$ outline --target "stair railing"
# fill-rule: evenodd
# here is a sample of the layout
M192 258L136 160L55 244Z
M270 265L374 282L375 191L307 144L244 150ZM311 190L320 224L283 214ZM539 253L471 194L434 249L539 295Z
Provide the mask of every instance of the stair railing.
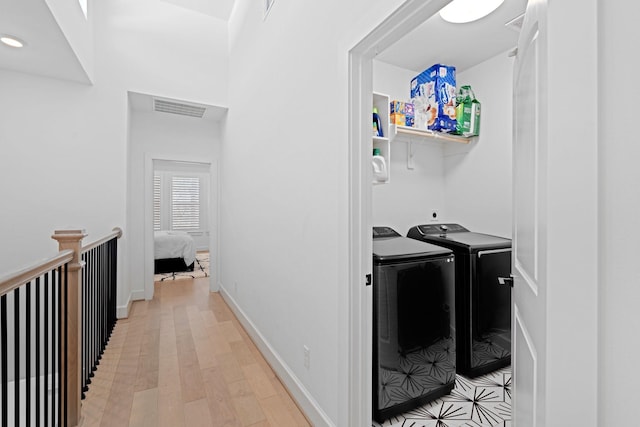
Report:
M117 227L110 235L83 248L82 241L86 235L83 230L56 230L52 236L59 244L59 254L17 272L0 277L0 426L78 426L81 420L81 398L97 365L116 320L116 290L117 240L123 232Z

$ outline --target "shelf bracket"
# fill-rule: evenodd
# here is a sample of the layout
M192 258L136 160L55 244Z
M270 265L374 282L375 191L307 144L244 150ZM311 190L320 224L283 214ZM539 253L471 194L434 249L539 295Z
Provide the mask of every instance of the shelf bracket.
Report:
M409 138L407 142L407 169L412 170L414 169L414 159L415 151L413 142L411 138Z

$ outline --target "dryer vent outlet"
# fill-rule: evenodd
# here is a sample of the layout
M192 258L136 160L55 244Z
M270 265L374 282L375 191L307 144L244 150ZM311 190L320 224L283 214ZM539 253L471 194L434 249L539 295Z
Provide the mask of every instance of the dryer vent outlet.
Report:
M430 212L429 217L431 221L438 221L440 216L439 213L440 212L436 209L431 209Z

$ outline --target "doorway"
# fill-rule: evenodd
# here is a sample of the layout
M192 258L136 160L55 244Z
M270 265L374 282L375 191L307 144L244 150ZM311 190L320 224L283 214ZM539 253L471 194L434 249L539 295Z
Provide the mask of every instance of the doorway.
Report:
M534 96L542 96L550 109L538 112L549 128L539 136L552 147L542 155L545 193L539 256L548 263L542 278L545 290L543 303L550 309L543 319L533 319L532 324L545 325L538 342L544 350L538 370L526 373L539 383L533 395L519 394L515 397L534 401L530 411L538 415L537 420L522 425L597 425L599 363L597 357L598 235L598 157L597 108L587 112L565 111L563 100L567 95L557 90L537 90ZM366 286L366 275L371 272L371 214L372 200L370 164L372 70L372 58L414 27L436 13L448 1L431 1L421 5L419 1L407 1L349 51L349 147L350 151L349 250L349 371L350 425L371 425L371 288ZM550 81L549 88L571 88L572 100L581 106L593 101L594 94L577 90L599 82L597 31L578 37L566 30L566 22L574 21L597 27L597 2L579 3L575 1L553 4L546 12L549 18L539 32L553 39L553 44L545 40L544 65L534 69ZM584 399L569 399L574 390L580 390ZM581 357L569 357L567 349L573 349ZM580 134L566 123L579 124ZM546 6L548 1L530 2ZM525 374L521 379L525 385L529 379ZM519 370L516 366L513 370L517 380ZM576 251L566 251L566 248L581 248ZM527 243L526 235L519 243ZM579 295L580 307L575 307Z
M168 158L157 155L147 154L145 158L145 226L145 281L144 298L148 300L153 299L154 285L154 237L158 224L162 230L163 218L157 218L157 198L154 190L159 187L154 184L154 178L160 177L160 181L168 182L174 176L182 178L196 178L202 187L200 191L200 226L189 233L193 237L196 251L206 249L209 253L209 289L213 292L218 291L219 275L219 251L217 226L218 222L218 171L217 162L185 157L175 156ZM166 219L165 228L172 228Z
M226 116L227 108L195 103L129 91L128 154L128 244L131 255L127 261L128 265L131 300L152 299L154 288L154 255L153 190L154 161L201 165L208 177L206 182L209 207L206 217L209 232L208 245L211 254L210 265L210 290L217 291L219 276L218 224L219 188L219 160L222 137L222 124ZM190 114L171 113L175 110L181 113L187 110Z
M371 362L372 334L371 313L373 309L371 287L362 287L363 279L372 270L371 261L372 248L371 239L371 228L376 225L389 226L389 222L375 223L373 215L375 198L370 184L371 178L368 171L371 157L371 132L369 124L372 105L372 94L375 90L374 58L407 35L414 28L425 22L439 11L448 1L432 1L425 3L408 1L350 51L350 117L358 117L359 121L350 127L351 153L351 203L350 207L351 223L359 226L351 228L350 239L351 267L350 307L351 325L361 325L351 330L351 335L361 337L359 343L351 339L350 360L351 380L349 393L355 403L359 396L371 396L372 382L371 374L372 370ZM369 398L360 400L357 410L360 414L351 413L353 425L371 425L371 403ZM441 194L424 205L423 219L403 218L404 223L399 224L401 234L417 222L426 218L427 208L434 207L441 214L445 197ZM403 160L408 163L415 157L415 148L408 148ZM503 237L510 237L511 226L509 222L501 227ZM447 153L452 156L465 155L460 149ZM407 79L405 97L397 99L404 100L408 97L409 83ZM391 186L383 184L373 189L384 188L386 192ZM394 180L393 166L389 171L390 181ZM506 131L506 140L510 139L510 132ZM504 119L510 123L510 114ZM443 152L447 148L435 148ZM397 142L390 145L396 149ZM512 74L507 70L509 80ZM398 206L397 202L389 204ZM362 360L368 361L363 365Z

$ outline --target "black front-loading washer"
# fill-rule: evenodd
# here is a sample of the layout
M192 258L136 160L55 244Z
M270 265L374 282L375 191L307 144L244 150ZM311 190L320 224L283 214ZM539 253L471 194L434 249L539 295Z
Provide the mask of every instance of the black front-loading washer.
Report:
M452 250L404 237L388 227L373 227L373 418L380 423L390 417L413 409L449 393L455 385L455 331L454 258Z
M509 365L511 361L511 286L499 284L498 277L509 277L511 272L511 240L496 236L473 232L458 224L428 224L412 227L408 233L408 237L451 249L455 253L456 277L456 338L457 372L470 377L475 377Z

